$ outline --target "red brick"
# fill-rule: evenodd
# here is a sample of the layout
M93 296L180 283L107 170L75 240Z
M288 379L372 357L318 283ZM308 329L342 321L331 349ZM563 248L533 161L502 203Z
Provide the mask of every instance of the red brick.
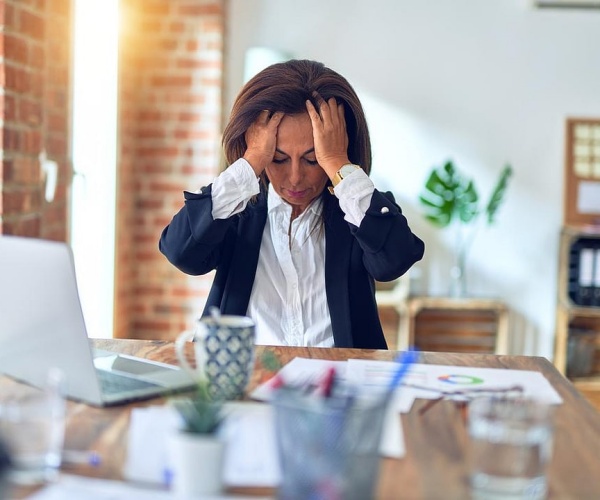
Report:
M18 102L18 118L19 122L31 125L39 125L42 120L42 108L40 102L25 98L21 98Z
M30 189L5 189L3 193L3 208L6 215L22 214L24 213L39 212L41 204L41 196L37 191Z
M37 40L41 40L44 38L45 26L43 18L36 14L23 9L19 12L20 32Z
M5 168L8 167L5 172L5 180L7 183L12 182L20 184L25 184L34 185L39 183L41 179L39 163L36 157L29 157L19 156L12 160L4 162Z
M71 10L72 0L49 0L49 9L52 13L52 17L55 18L59 16L67 18L71 14ZM42 5L45 1L41 0Z
M63 113L59 112L49 112L47 119L47 124L50 129L59 130L67 130L67 125L68 119Z
M170 11L171 0L159 0L155 1L151 0L145 0L143 3L143 13L148 16L158 16L163 17L168 15Z
M160 156L168 158L173 158L177 157L179 153L179 148L175 147L143 147L137 148L137 153L141 158L148 157L155 157L155 158Z
M33 237L39 237L40 235L41 222L39 214L35 214L17 218L3 218L3 234Z
M190 16L206 16L215 15L215 16L223 14L223 9L220 2L215 2L211 4L196 4L180 5L178 10L178 14L185 17Z
M192 84L192 77L188 75L184 76L156 76L151 78L150 85L157 87L190 87Z
M17 108L16 99L14 95L10 94L5 94L4 99L4 111L3 115L5 121L12 121L16 119L17 115Z
M13 34L5 33L4 36L4 55L7 60L16 62L22 64L28 64L28 44L26 40Z
M176 21L169 24L169 32L173 33L180 34L184 33L186 29L186 25L184 22L180 21Z
M37 44L31 46L29 54L29 64L32 68L39 69L44 69L45 58L44 49Z
M140 127L138 134L137 134L139 138L145 139L156 138L163 139L167 137L167 132L163 129L152 128L154 129Z

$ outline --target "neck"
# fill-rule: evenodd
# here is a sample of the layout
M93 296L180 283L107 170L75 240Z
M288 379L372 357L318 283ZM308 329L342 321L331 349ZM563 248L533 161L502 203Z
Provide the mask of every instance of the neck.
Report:
M303 210L295 206L292 206L291 219L292 222L294 220L302 214Z

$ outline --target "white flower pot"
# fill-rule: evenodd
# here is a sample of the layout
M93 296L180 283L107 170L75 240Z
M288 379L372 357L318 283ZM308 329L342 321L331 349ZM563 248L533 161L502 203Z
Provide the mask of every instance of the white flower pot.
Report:
M215 495L221 493L223 489L222 473L225 442L214 435L195 434L182 431L176 431L168 437L168 449L171 467L172 479L172 491L179 497L191 497L201 495Z

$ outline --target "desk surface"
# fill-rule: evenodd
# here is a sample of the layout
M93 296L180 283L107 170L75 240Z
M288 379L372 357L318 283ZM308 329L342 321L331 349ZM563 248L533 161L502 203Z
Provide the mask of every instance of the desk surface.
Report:
M401 460L383 459L376 498L468 499L466 468L467 434L463 415L453 402L442 401L420 416L418 410L426 401L417 400L410 413L401 415L407 455ZM600 415L555 368L546 358L537 357L436 353L421 353L421 363L535 370L544 374L565 401L557 410L554 454L549 473L550 498L600 498ZM97 468L81 466L67 471L106 479L122 479L121 469L125 459L130 408L158 404L162 401L155 399L125 406L105 409L94 408L80 403L70 402L65 447L69 449L93 449L105 457L112 457ZM250 390L271 376L277 368L297 356L312 358L342 360L353 358L392 360L395 352L369 350L267 347L258 347L255 370L248 388ZM94 340L95 346L176 364L173 343L162 341L115 340ZM0 376L0 392L23 390L24 386ZM272 494L272 489L231 490L231 493Z

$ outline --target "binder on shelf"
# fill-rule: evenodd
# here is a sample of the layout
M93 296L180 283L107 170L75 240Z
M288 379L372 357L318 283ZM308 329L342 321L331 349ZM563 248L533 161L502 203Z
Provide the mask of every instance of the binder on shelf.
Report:
M600 307L600 246L595 249L594 270L594 277L593 281L594 293L592 301L592 305L596 307Z
M595 294L594 285L594 271L595 249L590 247L583 247L579 253L578 291L578 305L585 306L591 306L593 303Z

